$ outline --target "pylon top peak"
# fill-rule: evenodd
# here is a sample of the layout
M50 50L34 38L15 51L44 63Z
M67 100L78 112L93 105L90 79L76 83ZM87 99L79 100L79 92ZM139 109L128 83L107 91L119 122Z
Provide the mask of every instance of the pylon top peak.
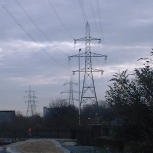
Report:
M89 23L87 21L86 26L87 27L89 27Z

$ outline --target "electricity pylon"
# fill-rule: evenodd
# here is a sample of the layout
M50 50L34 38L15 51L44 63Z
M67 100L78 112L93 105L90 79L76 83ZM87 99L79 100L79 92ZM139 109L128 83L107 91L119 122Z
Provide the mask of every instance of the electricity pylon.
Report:
M70 77L70 82L68 83L63 84L65 85L69 84L69 91L67 92L60 92L63 93L69 93L69 105L74 105L74 100L73 93L78 93L78 92L73 90L73 86L74 84L77 85L77 83L73 83L73 79L71 74Z
M25 98L26 97L29 99L26 101L24 101L28 103L27 107L26 116L33 116L36 112L36 108L35 101L36 103L35 98L38 98L35 96L35 92L31 90L30 86L29 85L29 90L24 92L28 93L28 95L26 96L23 97Z
M80 106L81 108L81 105L87 103L88 101L94 105L98 108L97 96L96 94L94 81L93 76L93 72L99 72L103 73L103 70L95 69L92 66L92 62L91 58L96 57L104 57L106 61L107 57L108 56L95 53L92 53L91 51L91 47L90 44L92 43L90 42L95 40L101 42L101 39L91 37L90 34L90 27L88 22L87 21L86 28L86 36L83 38L78 39L74 39L74 43L76 43L78 41L85 41L85 53L80 53L76 55L70 56L69 55L69 60L72 57L78 57L80 60L80 57L84 57L85 59L85 68L74 71L72 72L84 72L84 77L82 90L81 95Z

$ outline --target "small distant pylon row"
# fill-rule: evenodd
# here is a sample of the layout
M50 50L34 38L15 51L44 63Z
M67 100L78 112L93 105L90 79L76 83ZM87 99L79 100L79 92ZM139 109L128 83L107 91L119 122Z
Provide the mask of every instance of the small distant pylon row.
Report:
M27 101L24 102L28 103L27 107L26 116L29 117L27 116L32 116L36 114L36 103L35 99L38 97L35 96L35 92L31 90L31 88L29 85L29 90L25 91L27 94L27 95L23 97L26 98L27 96Z
M63 84L65 85L69 85L69 91L63 92L61 92L61 94L64 93L69 93L69 105L73 105L74 107L74 100L78 100L79 99L75 99L73 95L73 93L78 93L78 91L73 90L73 85L77 85L77 83L73 83L73 77L74 76L70 75L70 82L68 83Z

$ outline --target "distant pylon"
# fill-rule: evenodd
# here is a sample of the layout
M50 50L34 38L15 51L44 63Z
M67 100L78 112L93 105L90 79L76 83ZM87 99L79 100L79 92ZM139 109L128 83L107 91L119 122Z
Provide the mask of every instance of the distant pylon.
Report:
M103 70L94 69L92 66L92 62L91 58L94 57L104 57L106 60L108 56L95 53L92 53L91 51L91 47L90 45L91 41L95 40L99 41L100 44L101 40L101 39L91 37L90 34L90 27L88 22L87 21L86 28L86 36L83 38L78 39L74 39L74 43L76 43L78 41L85 41L85 53L77 54L78 55L69 56L69 58L74 57L85 57L85 68L83 69L77 70L73 72L84 72L84 77L82 90L81 95L81 105L86 103L89 102L93 104L97 107L98 107L97 96L96 94L94 81L93 76L93 72L99 72L103 73Z
M36 111L36 106L35 102L37 101L35 101L36 95L35 97L35 92L31 90L30 86L29 85L29 90L24 92L28 93L28 95L26 96L23 97L25 98L26 97L29 99L26 101L24 101L28 103L27 107L26 116L31 116L35 115Z
M73 96L73 93L78 93L78 92L73 90L73 86L74 84L77 85L77 83L73 83L73 79L71 74L70 77L70 82L69 83L65 83L64 85L69 84L69 91L67 92L60 92L63 93L69 93L69 105L74 105L74 100L75 100Z

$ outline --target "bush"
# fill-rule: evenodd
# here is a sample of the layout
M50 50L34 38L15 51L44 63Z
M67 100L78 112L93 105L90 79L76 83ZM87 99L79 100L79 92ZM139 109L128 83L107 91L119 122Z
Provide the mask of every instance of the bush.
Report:
M117 140L110 137L105 136L104 138L104 136L102 137L97 138L97 146L102 147L100 148L108 149L108 147L110 151L123 151L124 149L124 141L122 140Z

